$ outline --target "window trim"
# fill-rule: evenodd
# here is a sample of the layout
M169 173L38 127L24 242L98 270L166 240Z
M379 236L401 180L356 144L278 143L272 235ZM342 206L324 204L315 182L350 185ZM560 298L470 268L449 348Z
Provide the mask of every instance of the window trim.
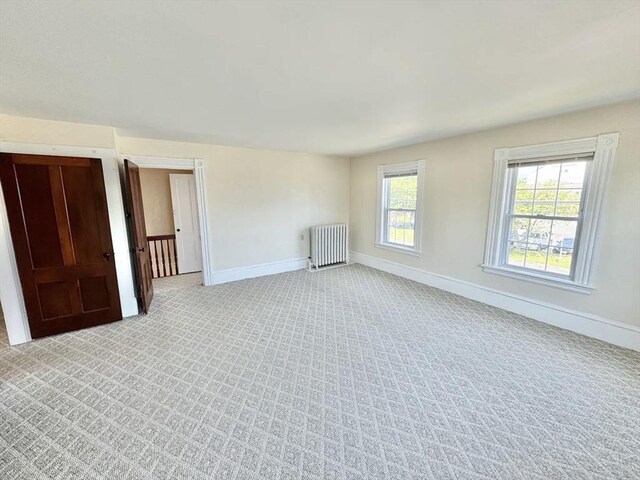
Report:
M422 234L422 226L424 195L424 180L425 160L416 160L416 161L385 165L378 165L377 170L377 206L376 233L374 245L379 248L385 249L415 256L421 256L422 252L421 244ZM417 174L417 186L416 205L414 225L414 247L403 246L385 241L385 227L386 223L384 217L385 210L384 205L385 198L384 183L385 175L390 174Z
M601 224L606 188L609 181L619 141L619 132L587 138L520 147L496 149L494 155L494 169L488 227L483 271L582 293L589 293L595 288L594 277L599 251L600 235L599 228ZM582 221L576 244L576 257L572 266L572 278L566 278L551 274L532 271L506 265L502 251L506 228L506 217L511 200L507 170L509 161L569 155L577 155L591 153L593 157L590 166L585 173Z

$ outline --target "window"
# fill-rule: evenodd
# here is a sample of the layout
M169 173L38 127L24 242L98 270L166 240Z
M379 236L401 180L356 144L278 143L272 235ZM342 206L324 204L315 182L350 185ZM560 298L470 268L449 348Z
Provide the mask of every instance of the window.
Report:
M408 163L380 166L378 168L379 199L378 204L378 233L376 245L383 248L388 248L411 254L420 254L420 227L424 162L418 161Z
M597 137L550 144L496 150L492 205L484 267L486 271L588 293L592 288L593 258L604 187L608 178L618 141L618 133Z

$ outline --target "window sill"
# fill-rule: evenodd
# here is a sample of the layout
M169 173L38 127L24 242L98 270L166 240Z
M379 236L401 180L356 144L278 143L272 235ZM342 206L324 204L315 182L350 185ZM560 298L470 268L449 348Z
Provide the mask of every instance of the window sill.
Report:
M481 265L484 272L496 274L512 278L561 289L584 294L590 294L596 287L575 282L571 280L547 276L533 272L527 272L502 266L495 266Z
M391 244L375 242L374 245L378 248L384 249L413 256L420 257L421 255L421 251L410 248L407 248Z

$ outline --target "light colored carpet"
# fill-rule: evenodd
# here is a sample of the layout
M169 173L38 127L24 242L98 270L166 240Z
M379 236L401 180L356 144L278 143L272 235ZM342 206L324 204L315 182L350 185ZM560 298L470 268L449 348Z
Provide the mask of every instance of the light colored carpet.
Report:
M108 479L188 479L192 478L283 479L639 479L640 470L640 355L362 266L358 265L316 273L301 271L210 287L198 287L199 275L159 280L150 315L46 339L16 347L0 346L0 478Z

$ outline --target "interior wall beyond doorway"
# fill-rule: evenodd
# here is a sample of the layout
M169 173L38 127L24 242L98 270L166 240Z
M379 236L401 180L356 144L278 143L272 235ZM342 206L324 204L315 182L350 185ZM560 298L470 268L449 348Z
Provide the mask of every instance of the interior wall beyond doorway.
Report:
M168 169L160 169L140 168L139 172L145 216L145 223L148 236L173 234L175 233L169 176L171 174L191 174L191 172L182 170Z

